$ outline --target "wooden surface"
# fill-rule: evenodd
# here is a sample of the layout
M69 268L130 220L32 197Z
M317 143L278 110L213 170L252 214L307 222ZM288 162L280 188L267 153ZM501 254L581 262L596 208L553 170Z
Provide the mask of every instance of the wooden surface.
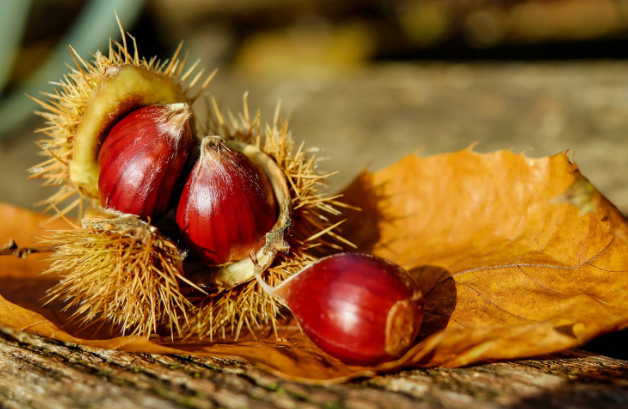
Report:
M416 369L341 385L325 386L305 385L281 380L263 371L241 363L222 360L126 353L77 346L0 328L0 408L288 408L359 409L382 408L495 408L505 407L534 408L554 407L559 408L628 408L628 362L577 351L509 363L495 363L459 369Z

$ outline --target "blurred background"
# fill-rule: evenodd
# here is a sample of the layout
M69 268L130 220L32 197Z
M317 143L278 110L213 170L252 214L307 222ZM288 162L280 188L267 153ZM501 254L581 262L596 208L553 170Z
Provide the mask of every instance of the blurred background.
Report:
M365 166L375 171L420 148L423 155L462 149L477 141L480 153L500 149L527 150L530 156L543 156L572 148L584 173L624 211L628 212L628 96L628 1L614 0L192 0L7 0L0 2L0 89L0 200L28 207L51 193L34 181L27 181L24 169L37 163L33 130L44 122L32 113L38 107L26 96L53 89L47 82L58 80L73 64L66 46L69 42L84 56L107 47L109 37L120 38L113 11L117 10L125 29L137 38L141 55L168 58L182 39L191 57L210 69L219 67L219 74L208 89L224 107L239 111L243 92L247 91L252 108L260 107L266 119L271 119L275 103L281 98L284 113L290 116L295 138L322 149L325 170L340 170L331 181L331 189L341 189Z
M53 89L48 81L57 81L73 63L66 48L69 42L84 56L107 47L109 37L120 38L113 11L117 10L125 28L137 39L141 55L169 58L182 39L191 59L201 59L201 65L220 71L208 89L224 107L239 111L243 93L248 90L250 106L262 108L263 117L270 121L277 100L282 99L283 112L290 116L294 139L322 149L324 171L341 170L331 181L331 190L342 189L364 166L376 171L419 149L426 155L462 149L477 141L477 152L510 149L536 157L571 149L584 174L626 214L628 205L628 0L102 0L3 0L0 9L0 200L28 207L53 193L26 178L25 169L37 163L34 129L43 125L43 120L33 115L36 105L25 96ZM587 348L626 359L625 345L628 335L617 334L597 340Z

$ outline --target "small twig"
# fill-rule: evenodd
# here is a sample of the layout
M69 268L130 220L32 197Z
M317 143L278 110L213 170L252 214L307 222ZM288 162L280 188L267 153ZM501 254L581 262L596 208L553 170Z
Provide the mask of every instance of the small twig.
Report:
M12 238L7 244L0 249L0 256L6 255L13 256L20 258L24 258L30 254L35 253L44 253L51 252L55 251L55 246L49 246L27 247L19 247L15 241Z

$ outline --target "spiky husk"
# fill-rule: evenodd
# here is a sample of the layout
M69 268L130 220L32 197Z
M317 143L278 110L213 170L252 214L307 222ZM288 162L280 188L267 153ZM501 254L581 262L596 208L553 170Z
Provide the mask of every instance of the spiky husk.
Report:
M165 324L170 330L180 332L179 324L187 320L186 312L192 306L181 291L180 284L187 281L182 273L181 257L176 246L150 225L123 231L102 229L91 227L49 232L43 243L57 246L51 267L43 273L60 275L60 282L48 291L48 303L58 298L67 303L65 310L74 308L73 317L83 326L95 320L106 319L119 328L122 334L147 336L158 331L160 325Z
M181 324L181 334L213 337L217 333L234 332L236 336L245 325L250 329L265 324L275 326L283 306L280 301L263 293L254 280L231 289L206 296L192 308L177 285L185 279L181 273L179 253L174 245L153 229L132 233L91 228L55 232L47 241L58 246L54 262L48 272L62 275L62 281L50 291L51 299L61 298L69 301L68 308L76 307L75 316L85 323L104 318L121 327L123 332L146 335L156 331L160 323L178 330ZM30 169L32 179L44 179L44 185L58 187L57 193L41 203L56 211L59 218L78 206L81 216L85 198L70 179L69 164L73 159L73 139L93 92L98 89L100 79L108 69L129 65L152 71L167 77L180 86L190 105L198 98L213 76L209 75L195 94L190 92L204 72L195 73L198 62L185 71L185 57L179 60L180 46L170 61L140 58L134 40L131 55L123 32L123 43L111 42L108 56L96 52L93 62L86 62L70 47L77 68L57 83L55 93L44 93L45 101L35 99L45 110L37 113L46 119L47 126L37 131L46 135L38 144L46 160ZM321 247L340 249L339 243L345 241L333 231L338 227L327 216L339 216L337 197L325 196L321 191L328 174L321 174L315 169L319 161L314 150L306 150L303 145L295 145L288 131L288 123L280 118L278 106L273 122L262 129L259 111L251 120L245 98L244 111L237 119L230 115L228 123L218 108L211 111L206 133L254 144L275 160L284 173L291 188L293 228L287 240L290 245L290 253L278 255L273 265L265 274L265 279L272 285L277 284L317 258L317 253ZM188 322L185 315L186 309L191 316Z
M251 119L245 94L243 113L236 118L229 112L227 120L213 99L208 122L202 132L207 135L217 135L227 140L238 140L255 145L276 161L288 181L292 203L292 230L286 240L290 246L289 254L278 254L274 263L264 274L264 279L271 285L276 285L318 258L320 254L341 249L340 243L352 245L335 232L342 222L333 223L328 216L340 216L339 208L347 206L337 200L341 196L327 196L323 191L326 179L335 173L322 174L316 168L321 159L316 156L317 149L305 149L303 144L296 145L288 129L288 121L280 118L280 104L278 104L272 123L262 128L260 111ZM189 321L183 328L184 334L206 337L225 336L228 331L237 338L244 327L253 332L263 324L275 328L285 306L281 300L266 294L254 279L234 288L201 298L189 316Z
M162 61L154 57L150 59L140 58L135 40L130 34L125 34L120 25L123 40L122 44L110 41L108 55L98 52L94 54L92 62L87 62L69 45L70 52L76 64L75 68L60 81L53 83L57 89L52 93L42 92L44 99L31 98L45 110L35 112L46 120L46 126L35 131L46 135L36 143L41 149L39 155L46 158L43 162L29 169L31 179L43 179L43 186L58 187L57 192L37 205L48 207L43 211L56 210L56 218L78 207L81 215L85 199L75 185L70 181L69 164L73 155L73 139L91 96L98 88L105 72L115 67L134 66L161 74L169 78L181 88L191 106L210 82L216 71L207 76L196 92L191 92L203 75L204 69L197 70L200 59L186 69L187 54L180 60L182 42L171 59ZM131 51L127 44L127 35L134 45Z

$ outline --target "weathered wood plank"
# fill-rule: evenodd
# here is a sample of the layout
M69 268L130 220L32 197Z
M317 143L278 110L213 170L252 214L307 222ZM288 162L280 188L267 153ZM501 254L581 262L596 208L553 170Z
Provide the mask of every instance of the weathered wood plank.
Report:
M7 408L269 408L432 408L491 408L510 407L533 408L541 407L582 408L600 407L617 408L628 406L628 362L577 351L572 351L554 356L507 363L495 363L459 369L417 369L329 387L306 385L281 380L263 371L235 361L190 357L124 353L77 346L3 328L0 332L0 404Z

